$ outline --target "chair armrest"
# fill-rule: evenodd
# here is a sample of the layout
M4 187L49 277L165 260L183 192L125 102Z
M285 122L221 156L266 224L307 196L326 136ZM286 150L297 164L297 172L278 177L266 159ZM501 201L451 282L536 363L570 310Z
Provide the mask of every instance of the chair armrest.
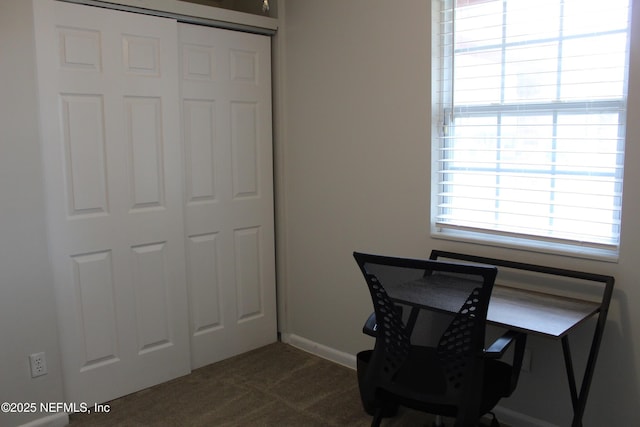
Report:
M509 330L496 340L489 348L484 351L484 355L486 358L495 359L501 358L506 352L510 345L516 340L521 340L526 337L526 334L519 332ZM517 357L513 360L517 361Z
M364 334L368 335L372 337L376 338L378 334L377 331L377 321L376 316L374 311L369 316L364 325L362 330ZM394 306L395 310L402 316L403 310L401 306ZM414 324L416 319L413 319ZM417 318L417 311L416 313L415 313ZM411 329L413 326L411 324Z
M364 334L374 337L377 337L377 324L375 312L369 316L364 325L362 330Z
M494 342L485 352L484 358L496 359L502 357L510 345L515 341L515 348L513 354L513 360L511 366L511 375L509 387L504 397L510 396L516 388L518 382L523 360L526 343L527 335L526 333L509 330Z

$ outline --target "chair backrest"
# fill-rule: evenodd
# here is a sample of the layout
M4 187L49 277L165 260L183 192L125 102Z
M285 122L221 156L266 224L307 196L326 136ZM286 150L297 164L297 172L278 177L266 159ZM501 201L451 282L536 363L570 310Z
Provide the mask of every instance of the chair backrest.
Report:
M480 383L475 377L481 374L477 365L478 357L484 349L486 316L490 296L490 292L483 292L481 288L474 288L471 293L440 338L437 348L438 356L443 366L449 395L460 395L464 390L464 385L475 384L479 387ZM470 389L468 393L474 393Z
M448 310L455 316L442 335L437 347L438 356L444 369L446 388L443 399L452 403L478 399L473 397L482 385L482 366L481 359L484 346L486 318L490 296L498 269L491 266L482 266L430 260L392 257L354 252L354 256L365 278L371 295L377 322L377 338L368 370L372 386L393 389L394 377L407 357L411 344L402 319L402 310L394 303L393 296L407 286L424 290L427 295L433 294L435 299L445 295L447 300L434 303L437 307L456 307Z

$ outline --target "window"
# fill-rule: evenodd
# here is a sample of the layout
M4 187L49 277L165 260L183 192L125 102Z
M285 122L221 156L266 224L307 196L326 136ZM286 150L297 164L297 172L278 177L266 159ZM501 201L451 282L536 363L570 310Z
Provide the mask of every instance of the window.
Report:
M516 245L548 247L617 252L620 234L627 84L630 1L625 0L442 0L434 14L434 30L434 93L437 134L434 140L433 226L436 237L444 237L509 242Z

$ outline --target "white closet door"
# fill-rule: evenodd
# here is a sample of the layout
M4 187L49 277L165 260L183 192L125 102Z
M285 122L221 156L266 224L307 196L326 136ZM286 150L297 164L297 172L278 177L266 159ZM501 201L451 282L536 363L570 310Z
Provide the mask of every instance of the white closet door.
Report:
M186 180L185 208L187 235L187 264L191 312L191 344L192 364L194 368L273 342L277 340L275 284L271 108L270 38L264 36L183 24L179 24L183 132Z
M50 251L54 270L61 350L67 401L75 402L102 402L187 373L190 369L181 168L177 30L177 22L170 20L48 0L34 0L43 159L46 184Z

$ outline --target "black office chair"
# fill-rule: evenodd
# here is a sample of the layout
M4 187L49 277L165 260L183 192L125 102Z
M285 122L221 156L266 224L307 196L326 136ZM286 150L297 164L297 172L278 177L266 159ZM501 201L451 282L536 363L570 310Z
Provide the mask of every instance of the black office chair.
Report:
M526 334L508 331L486 350L485 345L486 316L497 268L488 266L476 266L447 262L390 257L358 253L353 254L367 282L375 310L364 325L363 332L376 337L374 349L360 352L357 356L357 371L361 398L365 411L374 416L371 426L379 426L382 418L395 415L399 405L433 414L455 418L455 427L468 427L477 426L482 416L490 412L501 398L510 396L516 386L523 357L526 338ZM405 324L402 307L395 303L386 291L385 286L393 287L395 293L402 292L402 285L413 283L419 286L434 286L434 302L430 306L436 310L452 313L453 319L442 335L437 345L432 347L411 344L411 333L415 317ZM509 345L516 340L512 365L496 359L504 355ZM455 283L453 291L441 292L447 283ZM494 415L491 426L500 426Z

